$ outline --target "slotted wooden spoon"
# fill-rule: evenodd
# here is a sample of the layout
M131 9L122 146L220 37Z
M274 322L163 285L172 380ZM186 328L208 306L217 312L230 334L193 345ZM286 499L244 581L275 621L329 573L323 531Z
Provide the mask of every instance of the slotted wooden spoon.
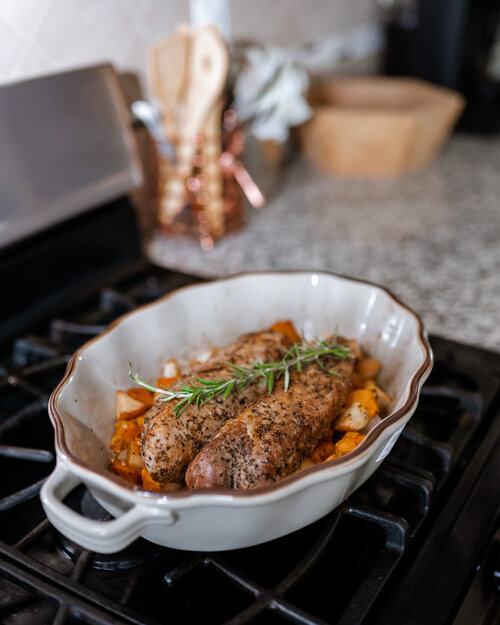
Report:
M186 96L184 114L177 151L177 163L172 175L168 179L165 197L160 207L160 222L170 225L184 205L185 193L185 183L193 168L193 159L196 148L196 136L203 130L209 114L215 107L222 93L226 80L229 62L227 49L221 36L215 27L208 25L192 30L190 50L186 78Z
M153 94L160 104L162 109L163 129L169 141L175 141L179 126L179 111L180 105L184 98L187 65L189 56L190 36L190 26L181 24L174 34L151 47L149 53L149 70L150 82Z

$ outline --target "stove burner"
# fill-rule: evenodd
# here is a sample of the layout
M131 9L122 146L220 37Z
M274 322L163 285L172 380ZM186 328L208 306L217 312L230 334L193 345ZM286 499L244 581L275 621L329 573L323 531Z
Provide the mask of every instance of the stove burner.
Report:
M82 514L89 519L102 521L107 520L111 518L109 514L90 493L88 490L85 490L81 496L80 503L80 509Z
M65 360L69 360L72 350L68 347L60 343L56 344L50 340L40 337L28 335L28 336L18 339L14 343L12 360L15 367L20 368L24 367L31 363L35 363L60 356L62 357L66 356Z
M152 544L151 542L140 539L122 551L111 554L91 554L89 562L90 568L107 571L128 569L149 563L163 552L163 548ZM103 508L84 486L79 486L66 498L66 504L88 518L100 521L108 521L113 517ZM76 563L85 553L90 553L54 529L57 550Z
M76 346L85 341L95 336L104 330L106 326L104 325L94 325L88 324L86 325L73 323L58 319L51 322L50 335L51 340L60 345L76 344Z
M153 546L149 541L139 539L127 548L119 552L112 554L102 554L92 553L90 559L90 568L105 571L116 571L129 569L147 564L159 556L162 552L162 548ZM82 554L89 553L78 545L55 530L55 545L59 552L76 563L82 556Z

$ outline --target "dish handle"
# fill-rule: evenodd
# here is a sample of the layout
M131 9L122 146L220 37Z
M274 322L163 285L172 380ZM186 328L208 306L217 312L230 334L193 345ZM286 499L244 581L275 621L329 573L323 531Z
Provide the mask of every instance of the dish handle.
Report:
M41 490L41 501L50 522L64 535L76 543L87 549L100 553L113 553L125 548L135 540L150 526L165 526L172 525L176 519L175 515L169 510L164 510L145 505L137 504L117 519L103 522L87 518L65 505L63 500L82 480L65 467L63 463L58 462L56 468L45 482Z

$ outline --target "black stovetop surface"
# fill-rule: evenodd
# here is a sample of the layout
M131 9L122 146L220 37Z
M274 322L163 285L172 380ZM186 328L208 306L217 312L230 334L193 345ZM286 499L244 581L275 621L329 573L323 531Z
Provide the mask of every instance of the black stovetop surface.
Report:
M357 623L453 623L475 574L494 533L500 500L498 477L500 473L500 356L496 354L431 336L437 363L423 390L419 407L387 459L376 473L336 510L314 524L288 536L257 547L221 553L192 553L159 547L141 539L119 554L101 555L86 551L60 535L47 520L37 494L54 465L53 430L47 415L47 398L62 376L71 352L119 315L191 281L195 278L149 266L113 287L107 287L56 318L18 337L0 351L0 544L0 620L4 624L145 623L276 623ZM105 519L107 515L82 485L71 494L69 503L92 518ZM483 583L482 617L476 612L476 624L490 623L498 607L491 573Z

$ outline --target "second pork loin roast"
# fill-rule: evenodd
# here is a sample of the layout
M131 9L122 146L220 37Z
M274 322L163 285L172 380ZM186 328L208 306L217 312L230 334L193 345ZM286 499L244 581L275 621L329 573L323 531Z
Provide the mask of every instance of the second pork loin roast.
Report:
M325 369L313 363L301 372L292 373L289 391L284 390L282 380L272 394L261 398L225 424L214 438L203 448L190 465L186 474L186 482L189 488L198 489L228 488L244 490L267 485L297 470L303 458L309 455L326 433L334 419L342 412L351 384L354 360L349 358L338 362L333 368L330 363ZM335 370L339 376L332 376L326 369Z
M245 390L232 392L225 400L219 396L199 407L195 405L189 406L177 417L174 412L177 401L163 402L159 401L146 413L142 438L142 455L145 467L155 481L162 482L182 482L187 467L199 451L219 430L226 420L237 415L241 410L267 392L265 384L250 384ZM260 359L264 362L280 361L291 343L283 333L271 331L263 331L243 335L230 345L217 353L210 361L196 368L195 376L210 379L217 377L226 378L232 376L227 362L239 365L248 365ZM192 385L197 383L192 374L183 377L169 388L174 391L183 383Z

